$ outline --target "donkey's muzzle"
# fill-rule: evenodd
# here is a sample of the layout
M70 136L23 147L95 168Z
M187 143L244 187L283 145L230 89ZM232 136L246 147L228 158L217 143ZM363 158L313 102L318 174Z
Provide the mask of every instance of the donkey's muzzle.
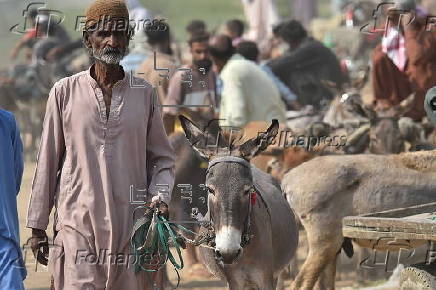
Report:
M232 251L221 251L217 249L215 251L215 259L219 260L217 261L221 261L225 264L231 264L234 262L241 256L242 252L242 248Z

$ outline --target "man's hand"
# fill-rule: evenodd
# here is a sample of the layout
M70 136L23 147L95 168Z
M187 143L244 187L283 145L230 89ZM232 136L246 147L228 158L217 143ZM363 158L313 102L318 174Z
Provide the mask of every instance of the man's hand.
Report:
M44 230L36 229L32 229L31 248L33 253L36 260L43 265L47 266L48 264L49 247L47 234Z
M158 213L164 217L167 221L169 218L169 211L168 206L165 202L161 201L157 200L159 201L153 201L150 206L150 207L154 208L158 208Z

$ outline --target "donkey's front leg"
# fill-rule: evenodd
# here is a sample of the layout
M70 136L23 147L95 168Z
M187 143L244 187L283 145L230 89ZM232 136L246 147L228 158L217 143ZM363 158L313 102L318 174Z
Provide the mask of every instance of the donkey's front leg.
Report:
M232 275L232 277L227 277L227 279L228 285L230 290L244 290L245 284L245 280L243 276L241 275Z
M257 269L259 270L255 270L250 273L249 281L249 285L256 285L255 289L254 287L249 289L270 290L275 290L277 285L278 279L273 277L273 273L269 271L265 272L265 269Z
M278 279L274 279L272 276L270 279L266 279L263 281L263 285L260 285L258 289L273 290L277 289L276 288L277 282Z

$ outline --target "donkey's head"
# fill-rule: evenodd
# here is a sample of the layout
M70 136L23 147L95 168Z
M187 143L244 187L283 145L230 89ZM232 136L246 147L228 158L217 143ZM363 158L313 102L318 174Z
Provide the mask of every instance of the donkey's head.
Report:
M205 184L208 191L208 208L211 220L213 223L216 235L215 244L215 258L227 264L232 264L242 253L242 249L249 239L249 230L251 206L256 197L249 160L264 150L271 144L278 133L279 125L278 120L273 120L272 124L265 132L261 132L258 136L238 145L238 137L231 141L232 136L226 135L221 132L215 135L205 133L187 118L180 116L180 120L186 136L193 147L204 158L209 161Z
M371 106L365 106L363 107L370 121L370 153L383 154L392 153L396 154L404 151L404 142L399 125L399 120L403 115L409 111L415 100L415 95L413 94L397 105L389 105L377 107Z
M366 70L359 71L359 75L354 78L350 81L341 85L328 81L323 81L324 85L335 95L335 99L332 102L324 117L324 121L334 127L342 127L348 128L348 126L357 126L361 123L368 122L365 115L360 108L363 103L361 93L368 80L369 73L369 69Z

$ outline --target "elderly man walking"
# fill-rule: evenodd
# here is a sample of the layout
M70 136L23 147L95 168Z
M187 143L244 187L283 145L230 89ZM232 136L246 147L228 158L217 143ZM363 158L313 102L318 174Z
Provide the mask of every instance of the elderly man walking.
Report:
M276 119L281 123L285 123L285 105L281 99L279 91L269 76L255 63L247 60L239 54L235 54L231 39L223 34L212 37L209 43L209 50L214 64L214 68L219 75L220 83L221 102L219 116L221 126L227 126L243 128L248 123L254 121L260 121L271 122L272 119Z
M32 235L39 244L33 242L32 246L40 261L43 254L38 249L46 238L46 230L51 210L55 205L55 229L57 233L49 258L49 269L53 276L55 289L151 289L152 285L143 271L135 274L135 265L131 264L130 236L132 231L134 219L133 213L138 203L149 201L159 204L161 211L167 211L174 180L174 154L167 138L159 111L154 102L153 90L147 82L124 71L119 63L125 54L129 43L130 31L128 23L129 15L125 3L119 0L96 0L86 12L86 23L83 35L84 44L96 62L88 70L61 80L54 85L49 96L37 166L32 186L32 190L27 219L27 227L32 228Z
M17 194L19 193L23 171L23 147L20 137L20 133L14 117L11 113L0 109L0 213L0 289L20 290L24 289L23 282L26 276L26 269L25 269L21 252L19 234L19 226L17 208Z

